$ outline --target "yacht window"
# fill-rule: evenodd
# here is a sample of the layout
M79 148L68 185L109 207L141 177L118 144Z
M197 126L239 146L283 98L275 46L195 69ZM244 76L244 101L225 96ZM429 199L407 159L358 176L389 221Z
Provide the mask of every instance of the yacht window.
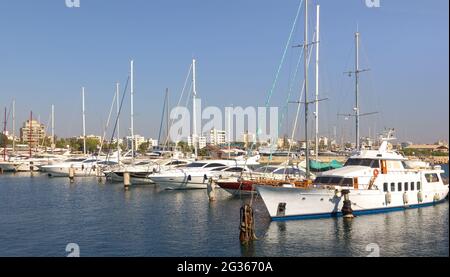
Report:
M411 187L410 186L412 192L413 190L414 192L414 182L412 182L410 183Z
M417 182L417 190L420 190L421 188L421 182Z
M196 162L186 165L187 168L193 168L202 167L207 164L205 163L197 163Z
M351 186L353 186L353 179L351 178L333 177L317 177L314 182L317 184L330 185Z
M186 162L182 161L173 161L167 164L165 165L179 165L186 164Z
M383 186L383 191L386 192L388 191L388 183L384 183Z
M437 174L435 173L427 173L429 174L425 174L425 179L426 177L427 182L431 183L435 182L439 182L439 178Z
M408 188L408 182L405 182L404 185L404 190L406 191L410 190Z
M398 190L399 192L402 191L402 184L400 181L398 184Z
M226 165L218 163L210 163L212 164L208 164L208 165L204 167L206 168L221 167L226 166Z
M261 167L255 170L255 172L264 173L270 173L276 170L278 168L276 167L264 166L262 167Z
M345 166L365 166L373 168L379 168L379 160L369 159L348 159L346 163L345 162Z
M394 192L395 190L395 183L391 183L391 191Z
M283 174L294 175L298 175L300 174L300 170L296 168L288 167L290 168L283 168L279 169L272 173L277 174Z
M226 166L222 167L215 168L212 170L210 171L221 171L227 168Z
M240 172L245 171L244 168L240 167L231 167L233 168L229 168L223 171L230 172Z

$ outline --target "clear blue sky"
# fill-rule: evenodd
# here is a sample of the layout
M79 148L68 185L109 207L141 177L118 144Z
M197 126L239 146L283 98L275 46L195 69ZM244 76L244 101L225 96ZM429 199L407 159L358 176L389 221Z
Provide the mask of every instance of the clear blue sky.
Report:
M170 88L172 104L178 98L192 57L198 59L198 93L205 105L263 106L272 83L300 0L113 0L81 0L81 7L77 9L66 8L64 0L0 0L0 106L7 106L16 98L17 125L21 124L32 110L44 123L48 121L52 102L56 107L56 133L60 136L80 135L81 131L81 107L80 86L86 86L87 132L98 134L108 115L116 81L124 82L128 74L130 58L134 58L136 74L135 117L136 133L157 138L165 87ZM449 128L449 17L447 0L381 0L381 8L367 8L364 0L316 0L311 3L311 14L314 15L313 4L321 4L321 94L331 100L321 103L320 133L332 135L333 126L348 139L353 138L353 122L336 116L337 112L350 112L353 104L353 80L342 73L353 68L354 33L358 24L362 42L361 66L372 70L361 77L361 97L362 112L378 111L380 114L362 120L362 135L387 127L396 128L398 139L419 142L433 142L440 138L448 140ZM290 47L271 106L282 105L286 102L289 74L293 72L299 50ZM292 45L303 41L303 18L302 14ZM129 100L127 100L122 118L123 128L128 124ZM293 118L291 105L288 121Z

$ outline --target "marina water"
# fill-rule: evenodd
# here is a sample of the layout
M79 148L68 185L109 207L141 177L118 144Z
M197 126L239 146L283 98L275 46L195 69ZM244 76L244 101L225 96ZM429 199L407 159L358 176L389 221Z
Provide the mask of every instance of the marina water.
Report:
M32 177L28 174L0 174L0 256L41 256L62 257L67 256L66 247L69 243L77 243L82 257L101 256L309 256L365 256L377 254L381 256L449 256L449 201L434 206L389 213L361 216L347 222L340 218L277 222L271 222L261 199L254 199L257 240L251 246L241 247L239 240L239 211L243 203L249 199L240 199L218 190L216 201L210 203L205 190L181 191L162 191L152 186L135 186L125 191L122 184L98 183L96 178L78 178L72 185L67 178L49 178L43 174L35 173ZM442 166L448 177L448 165Z

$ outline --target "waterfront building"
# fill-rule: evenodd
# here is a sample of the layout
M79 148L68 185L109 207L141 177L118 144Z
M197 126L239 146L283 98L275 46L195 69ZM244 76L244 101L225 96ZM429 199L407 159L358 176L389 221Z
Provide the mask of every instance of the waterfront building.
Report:
M197 145L198 149L202 149L206 147L207 143L207 141L206 137L202 136L198 136L196 140L197 140ZM193 148L194 146L193 140L191 136L189 136L188 139L188 146Z
M210 136L209 143L212 145L219 145L227 143L226 134L227 133L223 130L218 130L214 128L210 130Z
M20 138L21 142L31 144L29 145L34 146L38 145L41 140L45 138L45 126L37 121L38 120L27 120L23 123L23 127L20 130Z

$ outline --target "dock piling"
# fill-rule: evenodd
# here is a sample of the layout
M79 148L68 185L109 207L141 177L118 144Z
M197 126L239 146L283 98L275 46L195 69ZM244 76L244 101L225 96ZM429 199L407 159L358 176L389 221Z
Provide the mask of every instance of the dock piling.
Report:
M74 167L71 165L69 169L69 177L70 183L73 183L74 182L75 172Z
M127 189L128 189L131 183L130 180L130 173L126 171L125 170L123 177L124 175L124 188Z
M211 177L208 181L207 187L207 191L208 197L210 201L215 201L216 199L216 193L212 178Z

